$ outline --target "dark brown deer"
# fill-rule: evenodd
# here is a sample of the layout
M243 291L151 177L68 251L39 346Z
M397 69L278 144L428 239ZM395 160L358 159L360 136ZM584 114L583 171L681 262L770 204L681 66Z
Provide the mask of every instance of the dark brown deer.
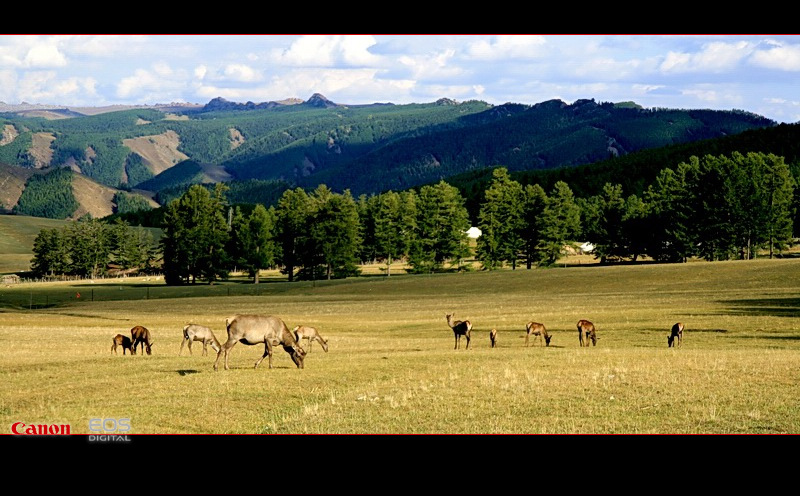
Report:
M188 345L188 349L191 356L192 352L192 342L197 341L202 342L203 348L202 355L207 356L207 346L210 345L215 352L219 352L222 346L210 328L195 324L189 324L183 327L183 338L179 355L180 356L185 345Z
M582 319L578 321L577 326L579 337L580 346L583 347L584 346L589 347L589 341L591 338L592 345L596 347L596 342L597 338L596 333L596 329L593 323L587 320Z
M547 331L544 325L540 323L534 322L530 322L526 324L526 329L527 333L525 339L525 346L527 347L529 344L529 339L532 334L534 337L534 344L538 340L541 347L543 340L549 348L552 337Z
M127 351L130 351L131 355L135 355L135 351L132 347L132 342L130 338L126 336L121 334L117 334L112 340L111 352L117 355L117 347L123 347L123 355L125 355Z
M153 342L151 338L150 331L145 327L137 325L131 329L132 350L134 353L139 346L143 355L146 350L147 355L151 355L152 350L151 349Z
M465 349L468 349L470 344L472 324L469 320L461 321L452 319L454 314L447 314L446 318L448 325L454 332L455 344L454 349L458 349L460 346L460 339L463 335L466 339L466 345Z
M673 325L670 333L668 336L668 347L674 347L676 344L677 339L677 346L679 349L682 345L682 339L684 328L684 324L679 322Z
M311 352L311 346L313 341L319 342L325 352L328 352L328 340L320 335L318 330L314 327L299 325L294 328L293 331L297 344L302 346L302 339L308 339L308 352Z
M492 349L493 347L494 349L497 345L497 330L493 328L490 332L489 335Z
M273 347L280 345L288 353L298 368L304 368L304 360L306 353L297 343L295 338L286 325L280 318L274 316L254 315L237 315L226 319L226 326L228 338L218 353L214 365L214 370L218 370L218 364L220 357L224 354L224 368L228 371L228 355L231 348L238 342L248 345L265 344L265 351L262 357L254 363L256 369L265 357L269 357L269 369L273 368Z

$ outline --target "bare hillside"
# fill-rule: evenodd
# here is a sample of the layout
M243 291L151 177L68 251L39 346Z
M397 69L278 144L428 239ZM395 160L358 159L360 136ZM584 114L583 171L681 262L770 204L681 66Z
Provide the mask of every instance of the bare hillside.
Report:
M123 144L142 157L145 163L155 176L179 163L190 158L178 150L180 139L179 135L170 129L161 135L153 135L123 140Z
M57 138L51 133L34 133L32 139L32 144L30 152L34 159L36 168L43 168L51 165L53 151L50 145Z
M101 218L112 214L114 206L113 199L118 190L100 184L82 175L75 175L72 183L73 191L76 199L80 206L73 215L74 218L79 218L88 213L95 218ZM145 197L154 208L160 206L150 198Z
M6 165L0 165L0 212L10 212L12 208L16 205L25 187L25 183L30 176L36 172L31 169L27 169L19 167Z

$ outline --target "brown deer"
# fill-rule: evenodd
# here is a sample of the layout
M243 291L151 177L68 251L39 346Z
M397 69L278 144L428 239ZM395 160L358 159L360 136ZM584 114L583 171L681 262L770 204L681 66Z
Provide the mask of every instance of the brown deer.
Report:
M493 348L495 348L497 344L497 330L493 328L490 332L489 335L492 349Z
M281 345L299 369L304 368L304 360L306 353L297 343L295 338L286 325L280 318L274 316L254 315L236 315L225 320L228 338L218 353L214 365L214 370L217 370L220 357L224 354L224 368L228 371L228 355L231 348L238 342L248 345L265 344L265 351L262 357L254 363L256 369L265 357L269 357L269 369L273 368L272 360L275 346Z
M546 346L549 347L552 336L547 331L544 325L540 323L534 322L530 322L526 324L526 329L527 333L525 339L525 346L527 347L529 343L529 339L532 334L534 337L534 345L537 339L542 347L542 338L544 338L544 342L546 342Z
M592 345L596 347L596 342L597 338L596 333L596 329L593 323L587 320L582 319L578 321L577 326L579 337L580 346L583 347L584 346L589 347L589 339L591 339Z
M458 349L460 346L460 339L462 335L466 338L466 345L465 349L468 349L470 344L472 324L469 320L461 321L452 319L454 314L447 314L446 318L448 325L454 332L455 344L454 349Z
M131 329L132 350L134 355L138 345L142 351L142 355L146 351L147 355L151 355L152 350L151 349L153 342L151 339L150 332L147 328L137 325Z
M117 355L117 347L123 347L123 355L125 355L127 351L130 351L131 355L135 355L135 351L132 347L132 342L130 338L126 336L121 334L117 334L112 340L111 352Z
M192 342L197 341L202 342L203 348L202 355L207 356L207 346L210 345L215 352L219 352L222 346L210 328L204 326L193 324L189 324L183 327L183 338L179 352L179 356L181 355L184 345L188 345L188 349L191 356L192 352Z
M302 339L308 339L308 352L311 352L311 345L313 341L318 341L321 345L324 351L328 353L328 340L320 335L317 329L309 326L299 325L294 328L293 331L297 344L302 346Z
M677 347L680 348L682 344L682 339L684 328L684 324L679 322L673 325L670 333L668 336L668 347L675 347L675 342L677 339Z

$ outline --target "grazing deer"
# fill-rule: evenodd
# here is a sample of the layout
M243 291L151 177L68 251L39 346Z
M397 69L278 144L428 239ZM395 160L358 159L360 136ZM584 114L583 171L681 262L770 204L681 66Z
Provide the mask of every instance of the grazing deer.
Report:
M133 349L134 355L138 345L141 349L143 355L146 350L147 355L151 355L151 349L153 342L151 339L150 332L147 328L137 325L131 329L132 351Z
M489 335L492 349L493 348L495 348L497 344L497 330L493 328L490 332Z
M530 322L526 324L526 329L527 333L525 339L525 346L527 347L529 343L529 339L532 334L534 337L534 344L538 340L541 347L542 343L542 338L544 338L544 342L546 342L546 346L549 347L552 336L547 331L544 325L540 323L534 322Z
M583 347L584 346L589 347L589 339L591 339L592 345L596 347L596 342L597 338L596 333L596 329L593 323L587 320L582 319L578 321L577 326L579 337L580 346Z
M120 346L123 348L123 355L125 355L127 351L130 351L131 355L135 355L135 351L132 347L132 342L130 338L126 336L121 334L117 334L112 340L111 352L117 355L117 347Z
M265 344L265 351L262 357L254 363L256 369L265 357L269 357L269 369L273 368L272 362L274 353L273 348L279 345L290 355L297 368L304 369L304 360L306 353L297 343L294 337L284 322L279 318L274 316L252 315L237 315L226 319L226 326L228 338L218 353L214 365L214 370L217 370L220 357L224 354L224 368L228 371L228 355L231 348L238 342L248 345Z
M321 345L324 351L328 353L328 340L321 336L316 328L308 326L299 325L294 328L292 332L298 345L302 346L302 339L308 339L308 352L312 351L311 350L312 341L318 341Z
M213 333L210 328L204 326L193 324L189 324L183 327L183 338L179 352L179 356L181 355L184 345L188 345L188 349L191 356L192 352L192 343L195 341L200 341L203 345L202 355L207 356L207 346L210 345L215 352L219 352L221 348L221 344Z
M452 318L454 314L447 314L446 318L448 325L454 332L455 344L454 349L458 349L460 345L460 339L462 335L466 337L466 345L465 349L468 349L470 344L472 324L469 320L462 321L454 320Z
M684 328L684 324L679 322L673 325L670 333L668 336L668 347L675 347L675 341L677 338L677 347L680 348L682 344L682 339Z

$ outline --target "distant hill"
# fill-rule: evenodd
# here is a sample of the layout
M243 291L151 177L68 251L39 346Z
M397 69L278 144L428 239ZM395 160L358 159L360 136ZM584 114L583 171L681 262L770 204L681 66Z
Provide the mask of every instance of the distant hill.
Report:
M45 109L39 106L11 111L0 103L0 183L11 186L1 199L6 212L14 208L29 177L65 166L93 183L110 189L89 196L105 202L109 191L137 190L152 198L167 198L191 184L225 181L251 196L255 186L268 185L270 199L284 187L311 187L324 183L336 191L350 189L355 195L405 189L502 165L517 174L577 167L613 159L620 159L640 151L737 135L749 130L774 128L775 121L743 111L644 109L633 102L601 103L588 99L568 104L557 99L533 105L512 103L496 106L480 101L458 102L444 98L431 103L398 105L387 103L349 105L333 102L318 93L306 100L240 104L217 98L204 105L143 106L99 112L65 107ZM58 120L40 116L43 111L59 113ZM101 209L96 205L86 211L112 211L112 204Z

